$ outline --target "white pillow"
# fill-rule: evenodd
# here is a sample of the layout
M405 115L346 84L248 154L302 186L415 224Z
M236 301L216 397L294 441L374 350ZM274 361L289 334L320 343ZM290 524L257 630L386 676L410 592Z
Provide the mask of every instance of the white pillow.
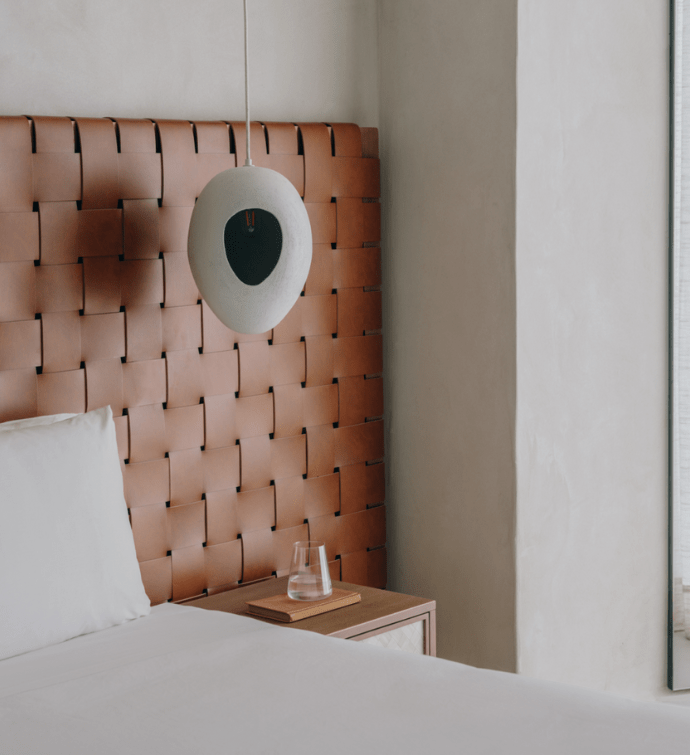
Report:
M61 420L58 415L0 424L0 660L124 622L150 613L150 603L143 587L127 513L115 431L110 406Z

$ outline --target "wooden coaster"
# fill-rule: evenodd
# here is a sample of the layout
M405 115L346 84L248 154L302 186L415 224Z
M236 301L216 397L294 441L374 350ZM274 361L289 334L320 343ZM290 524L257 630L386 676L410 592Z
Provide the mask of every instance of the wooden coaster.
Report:
M360 602L362 597L359 593L337 588L333 588L332 594L324 599L312 601L305 601L293 600L285 593L253 601L247 601L248 613L264 618L290 623Z

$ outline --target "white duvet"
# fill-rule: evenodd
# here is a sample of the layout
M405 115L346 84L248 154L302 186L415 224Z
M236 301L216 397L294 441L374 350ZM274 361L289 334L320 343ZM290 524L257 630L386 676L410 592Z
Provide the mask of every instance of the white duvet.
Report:
M332 755L336 753L438 753L536 755L630 755L690 751L690 711L660 704L645 704L500 673L273 626L234 615L165 604L154 609L149 617L0 662L0 755L98 755L256 753Z

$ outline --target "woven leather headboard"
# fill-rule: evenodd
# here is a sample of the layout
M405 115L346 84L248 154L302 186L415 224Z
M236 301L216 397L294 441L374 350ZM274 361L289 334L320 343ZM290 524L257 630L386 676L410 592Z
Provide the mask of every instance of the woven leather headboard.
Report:
M288 572L292 542L309 538L326 541L334 578L383 588L386 580L383 452L379 182L376 130L345 124L252 123L253 162L285 174L303 196L312 226L314 259L302 298L273 332L247 337L226 329L200 299L185 254L188 226L195 199L212 175L244 162L244 124L216 122L0 117L0 421L61 412L84 412L110 403L114 413L128 506L144 583L153 603L184 600Z

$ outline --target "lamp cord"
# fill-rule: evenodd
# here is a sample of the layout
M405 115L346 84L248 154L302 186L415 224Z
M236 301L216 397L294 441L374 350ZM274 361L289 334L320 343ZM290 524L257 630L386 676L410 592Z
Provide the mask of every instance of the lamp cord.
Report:
M244 42L245 64L245 99L246 121L246 155L245 166L252 166L250 147L250 121L249 98L248 75L248 23L247 0L244 0Z

